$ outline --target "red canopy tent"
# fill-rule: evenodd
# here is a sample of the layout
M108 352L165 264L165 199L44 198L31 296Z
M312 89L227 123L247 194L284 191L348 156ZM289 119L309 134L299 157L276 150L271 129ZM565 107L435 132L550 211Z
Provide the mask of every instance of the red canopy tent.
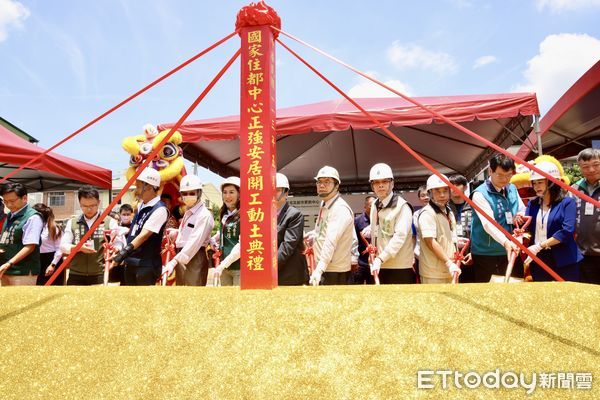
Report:
M401 149L347 100L333 100L277 110L277 169L288 176L294 193L314 193L313 176L320 167L326 164L336 167L340 173L343 191L368 191L368 175L370 167L377 162L389 163L397 177L396 188L415 187L423 183L430 174L428 170ZM484 168L493 150L448 125L436 120L428 113L401 98L366 98L356 100L394 133L427 159L443 173L459 172L471 179ZM530 129L534 115L539 114L536 96L531 93L513 93L507 94L428 97L415 99L505 148L521 140ZM239 116L230 116L221 118L185 122L180 129L184 139L183 149L185 157L223 176L239 174ZM174 124L161 124L158 129L170 128Z
M51 152L39 159L28 168L11 177L7 181L23 183L30 191L61 190L77 189L83 184L89 184L101 188L110 190L112 186L112 171ZM7 129L0 125L0 177L4 177L11 171L43 152L43 149L17 136Z
M600 60L594 65L583 76L568 89L540 121L540 130L543 152L554 156L560 159L575 155L584 148L591 147L591 140L600 139ZM524 160L530 154L531 148L537 144L536 132L532 132L516 154Z

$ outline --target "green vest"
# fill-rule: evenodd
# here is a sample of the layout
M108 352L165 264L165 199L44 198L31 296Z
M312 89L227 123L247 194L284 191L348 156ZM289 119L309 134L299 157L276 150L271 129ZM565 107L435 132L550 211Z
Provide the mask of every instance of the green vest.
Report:
M104 250L103 245L105 242L104 230L110 229L110 220L108 217L96 230L89 240L94 240L94 247L97 253L88 254L78 251L69 264L70 274L90 276L99 275L104 272ZM83 215L79 217L75 217L71 219L71 229L73 236L72 244L78 243L81 239L89 230L88 226Z
M506 196L502 195L495 190L489 180L487 180L474 190L481 193L490 205L494 214L493 218L511 234L513 230L513 225L508 223L506 216L506 212L510 212L514 218L518 212L519 196L516 188L513 184L509 184L506 188ZM499 256L506 255L506 251L502 244L495 241L484 229L478 214L475 211L472 215L471 236L471 253L476 255L495 256Z
M236 217L237 218L231 218L230 216L229 220L222 224L220 238L220 246L222 250L221 261L228 255L229 255L234 246L239 243L240 231L240 219ZM231 264L229 268L231 270L240 270L240 260L238 260Z
M0 255L0 264L4 264L11 259L24 247L22 243L23 235L23 228L29 218L35 215L40 215L37 211L27 204L23 209L13 216L9 215L4 225L0 241L0 249L5 250ZM39 243L35 247L34 251L18 263L14 265L6 271L6 275L29 275L30 272L33 275L38 275L40 271L40 260ZM14 218L9 222L11 216Z

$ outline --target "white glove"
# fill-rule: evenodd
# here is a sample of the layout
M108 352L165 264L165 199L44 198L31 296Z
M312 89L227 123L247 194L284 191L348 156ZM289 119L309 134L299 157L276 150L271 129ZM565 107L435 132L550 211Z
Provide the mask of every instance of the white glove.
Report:
M445 263L445 264L449 271L451 275L454 275L455 272L458 276L459 275L461 274L461 270L459 266L451 260L447 260Z
M168 228L167 231L167 235L171 240L175 240L179 232L180 231L176 228Z
M162 273L165 274L166 272L167 276L170 276L177 265L178 263L176 259L172 259L164 266L163 267Z
M537 256L537 255L542 249L541 245L539 244L535 244L530 246L529 245L528 249L530 252ZM530 264L533 261L531 257L532 256L528 256L524 263L526 264Z
M326 268L326 266L324 266L320 262L312 273L309 280L309 284L314 286L318 286L320 283L322 275Z
M381 268L382 260L378 257L376 257L373 262L370 266L370 269L371 275L375 275L375 273L379 274Z
M361 231L361 234L367 239L371 239L371 227L372 226L368 225Z

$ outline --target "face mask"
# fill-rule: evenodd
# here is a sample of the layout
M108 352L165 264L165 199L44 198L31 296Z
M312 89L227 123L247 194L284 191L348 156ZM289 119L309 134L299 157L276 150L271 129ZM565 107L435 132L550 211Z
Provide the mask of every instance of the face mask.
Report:
M121 222L121 223L125 224L129 224L131 222L131 218L130 216L124 217L126 216L121 216L120 220Z
M185 205L189 207L195 205L198 199L199 198L195 195L190 195L192 196L182 196L182 199Z

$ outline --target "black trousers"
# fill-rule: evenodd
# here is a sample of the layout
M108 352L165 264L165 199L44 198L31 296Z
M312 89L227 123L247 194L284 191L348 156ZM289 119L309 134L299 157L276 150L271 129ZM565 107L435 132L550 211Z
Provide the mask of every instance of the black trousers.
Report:
M159 268L140 266L125 265L125 285L130 286L144 286L155 285L160 275L161 270L160 266Z
M40 253L40 263L41 261L40 271L37 277L36 285L43 286L48 280L51 276L45 276L45 272L47 267L51 264L54 258L55 253L54 252L50 253ZM64 285L65 283L65 269L64 269L56 278L51 285L53 286Z
M580 266L581 282L585 283L600 284L600 256L585 256L585 254Z
M348 280L351 275L351 270L346 272L323 272L321 280L321 285L348 285Z
M125 269L124 265L120 265L113 267L109 272L109 282L116 283L118 282L121 285L125 285Z
M103 284L103 274L87 276L70 273L67 281L67 285L82 286L87 286L94 285Z
M416 276L414 270L411 268L396 269L392 269L382 268L379 273L380 284L416 284Z
M349 279L349 284L374 284L374 279L370 272L370 266L359 265L356 271L352 273Z
M474 282L482 283L489 282L492 275L505 275L508 262L507 255L495 256L477 255L473 254L472 256L474 262L472 267L474 271ZM523 277L523 263L520 257L517 257L512 272L511 276L521 278Z

